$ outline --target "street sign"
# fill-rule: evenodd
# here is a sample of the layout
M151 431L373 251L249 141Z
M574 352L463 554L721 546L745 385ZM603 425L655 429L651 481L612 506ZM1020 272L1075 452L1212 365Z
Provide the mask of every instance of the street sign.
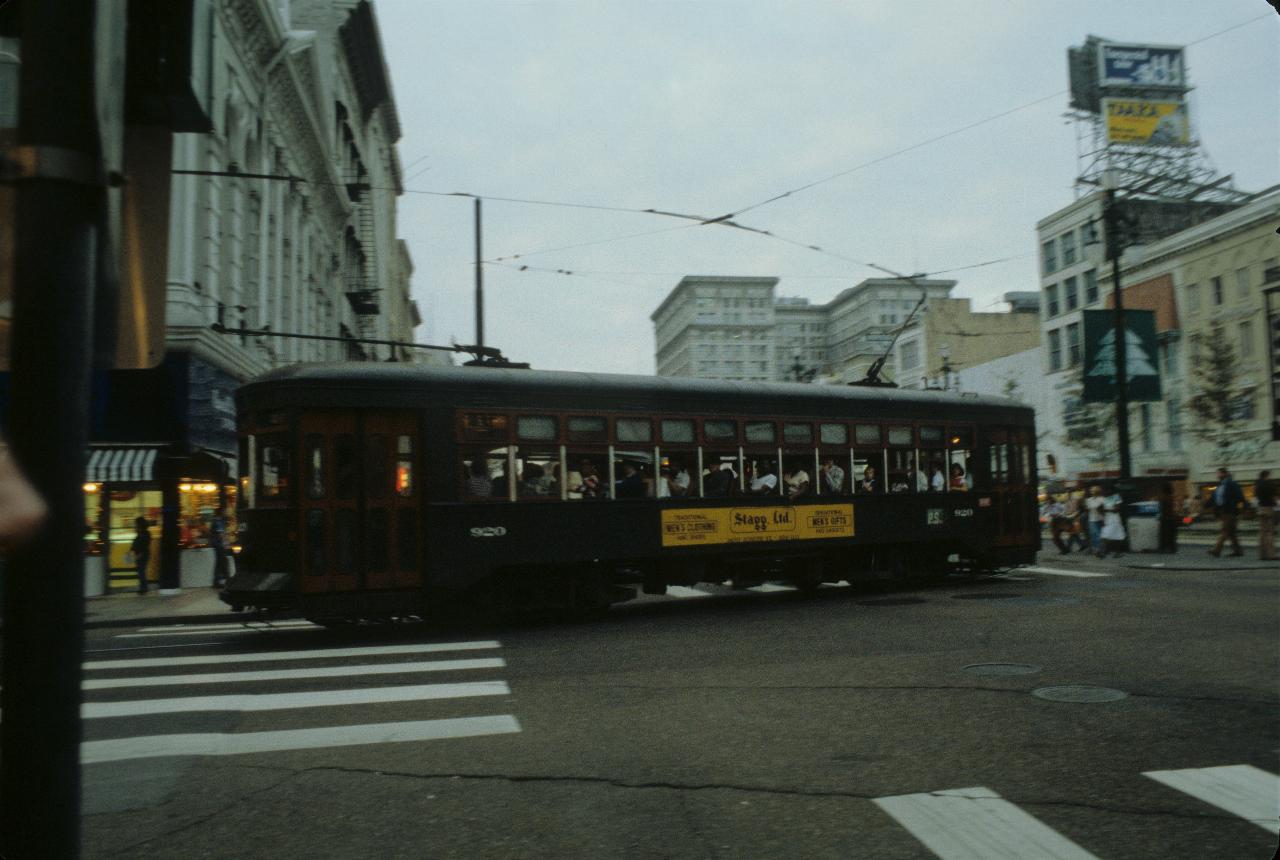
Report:
M1154 310L1125 310L1126 391L1129 402L1162 400L1161 395ZM1083 400L1087 402L1112 402L1116 400L1116 343L1113 310L1085 310L1084 314L1084 349Z

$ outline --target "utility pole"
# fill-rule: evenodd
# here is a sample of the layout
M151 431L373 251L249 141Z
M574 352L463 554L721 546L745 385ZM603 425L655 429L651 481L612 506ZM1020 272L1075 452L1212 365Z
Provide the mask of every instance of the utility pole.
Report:
M1127 375L1127 349L1121 281L1121 266L1120 259L1123 248L1120 232L1120 220L1113 175L1109 171L1104 173L1104 218L1108 258L1111 262L1113 286L1113 321L1115 344L1116 376L1116 415L1118 436L1120 481L1119 490L1123 499L1131 490L1130 483L1132 476L1129 433Z
M84 524L83 480L88 432L98 222L105 191L101 178L94 67L97 5L93 0L46 0L22 3L18 146L4 155L14 170L18 213L11 226L15 236L11 424L14 455L48 505L48 522L37 537L10 555L3 597L3 654L0 736L0 856L74 858L80 852L80 693L83 640Z
M481 198L476 197L474 203L475 235L475 306L476 328L476 346L484 348L484 318L483 295L482 243L481 228Z

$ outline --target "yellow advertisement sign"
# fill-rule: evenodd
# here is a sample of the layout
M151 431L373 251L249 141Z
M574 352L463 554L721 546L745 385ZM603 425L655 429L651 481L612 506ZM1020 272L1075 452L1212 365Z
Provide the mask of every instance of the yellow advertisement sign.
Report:
M1114 143L1183 146L1190 145L1190 131L1185 102L1173 100L1117 99L1103 99L1103 111L1105 116L1107 142Z
M848 537L854 536L853 504L680 509L670 509L661 511L662 547L671 547Z

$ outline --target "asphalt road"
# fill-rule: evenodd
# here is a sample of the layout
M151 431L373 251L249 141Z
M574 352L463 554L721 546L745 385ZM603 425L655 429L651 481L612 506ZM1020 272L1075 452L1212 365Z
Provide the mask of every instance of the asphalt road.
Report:
M1034 573L896 592L825 588L818 592L676 593L618 607L604 619L586 623L530 622L494 628L420 626L340 633L300 625L251 632L232 626L90 631L86 664L84 831L85 857L726 858L1270 858L1276 847L1280 585L1273 571L1179 572L1118 570L1092 577ZM1118 690L1110 702L1051 701L1032 692L1055 686L1076 697Z

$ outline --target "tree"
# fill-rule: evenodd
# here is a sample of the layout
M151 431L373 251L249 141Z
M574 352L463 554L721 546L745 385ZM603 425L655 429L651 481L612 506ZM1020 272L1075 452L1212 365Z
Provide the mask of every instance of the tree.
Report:
M1252 391L1238 383L1244 375L1244 370L1222 324L1214 321L1207 335L1194 335L1191 342L1192 362L1192 395L1184 407L1191 417L1190 431L1197 437L1214 445L1215 459L1223 463L1230 461L1234 444L1252 433L1246 427L1254 420L1254 401Z

